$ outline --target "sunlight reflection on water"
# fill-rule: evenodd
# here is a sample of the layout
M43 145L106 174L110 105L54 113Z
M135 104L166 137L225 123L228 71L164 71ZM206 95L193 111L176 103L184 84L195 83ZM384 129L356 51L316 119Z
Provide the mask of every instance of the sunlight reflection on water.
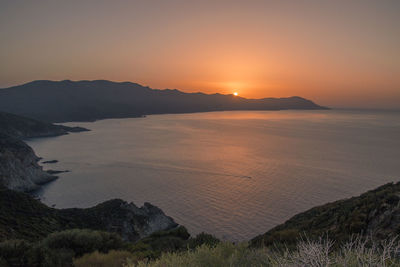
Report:
M59 163L44 167L72 170L61 175L60 179L44 187L40 194L43 202L60 208L71 207L87 207L111 198L122 198L140 205L146 201L158 206L193 233L204 231L229 240L245 240L255 236L286 220L295 214L317 205L358 194L387 182L399 180L400 166L400 118L399 113L381 112L328 111L290 111L268 112L245 111L168 115L155 115L144 118L103 120L91 123L68 123L88 128L93 131L52 138L35 139L28 142L44 160L58 159Z

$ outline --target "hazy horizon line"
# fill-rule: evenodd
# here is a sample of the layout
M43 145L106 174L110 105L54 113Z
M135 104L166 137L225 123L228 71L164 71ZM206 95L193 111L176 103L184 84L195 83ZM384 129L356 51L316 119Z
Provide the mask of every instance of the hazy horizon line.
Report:
M37 80L26 81L28 82L17 83L10 85L6 87L0 87L0 90L7 89L14 87L22 86L30 83L42 81L55 82L61 82L65 81L76 82L88 82L103 81L122 84L123 83L135 84L145 88L148 88L154 90L176 90L184 93L191 94L218 95L227 95L225 96L233 95L233 92L229 94L217 93L219 92L213 93L206 93L202 91L186 91L185 89L173 88L154 88L148 85L145 85L141 83L127 80L119 81L115 80L99 79L84 79L80 80L66 79L55 80L51 79L35 79ZM311 101L319 105L326 107L330 109L339 110L366 111L391 111L400 112L400 108L394 107L390 107L386 108L382 107L366 107L348 106L326 105L317 103L316 101L310 98L305 97L297 95L286 96L278 97L274 97L268 96L260 98L250 98L244 97L239 95L238 97L250 100L256 100L272 98L272 99L287 98L298 97L306 99Z

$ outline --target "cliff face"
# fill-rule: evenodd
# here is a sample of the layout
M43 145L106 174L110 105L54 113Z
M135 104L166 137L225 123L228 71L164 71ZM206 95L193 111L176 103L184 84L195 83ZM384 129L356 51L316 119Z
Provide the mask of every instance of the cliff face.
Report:
M177 226L173 219L165 215L162 210L148 203L146 203L140 208L132 203L128 203L119 199L110 200L88 209L56 209L48 207L39 201L24 193L13 191L0 186L0 241L7 239L24 239L33 241L38 240L46 236L50 233L70 229L78 228L100 230L118 233L127 241L136 241L158 231L171 229Z
M294 216L283 224L279 225L262 235L256 237L250 242L254 246L269 246L275 244L283 244L290 245L296 243L299 238L305 235L311 238L318 238L322 236L327 236L339 243L348 240L353 235L361 234L370 235L374 238L379 239L385 239L400 234L400 182L395 184L387 184L365 193L359 196L326 204L309 210Z
M67 134L71 132L87 131L87 129L76 127L70 127L42 122L32 119L3 112L0 112L0 185L4 185L8 188L19 191L32 191L38 188L40 185L58 178L46 172L38 164L39 159L31 148L19 139L39 137L54 136Z
M39 159L35 154L31 148L22 141L13 137L0 133L0 184L5 186L8 188L19 191L31 191L37 189L40 185L58 178L55 176L51 175L44 171L41 166L37 163Z
M59 214L70 218L74 218L75 223L79 225L79 228L86 228L104 230L112 232L116 232L120 234L124 240L135 241L149 235L154 232L172 228L178 225L173 220L173 219L165 215L162 210L154 206L149 203L145 203L142 207L138 207L133 203L128 203L119 199L113 199L115 200L110 200L88 209L68 209L60 210Z
M173 219L167 216L158 208L148 203L140 208L131 203L116 199L108 201L88 209L69 209L59 210L48 207L26 194L17 191L27 192L37 189L40 185L58 178L44 171L38 163L39 159L31 148L19 138L39 137L61 135L73 131L83 131L87 129L77 127L73 128L64 126L45 123L27 118L0 112L0 241L6 239L20 239L35 240L44 237L50 233L75 228L83 228L115 232L121 235L125 240L134 241L146 237L154 232L173 228L177 226Z

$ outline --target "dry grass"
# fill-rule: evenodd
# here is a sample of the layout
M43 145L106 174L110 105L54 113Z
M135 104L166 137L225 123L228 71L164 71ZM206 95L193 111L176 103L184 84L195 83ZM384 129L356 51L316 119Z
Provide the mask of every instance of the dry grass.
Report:
M86 254L80 258L73 260L73 266L78 267L124 267L127 263L127 259L131 258L132 254L127 251L115 251L113 250L106 254L100 253L98 251L88 254Z
M215 266L228 267L237 266L270 266L295 267L299 266L324 267L330 267L375 266L379 267L400 266L400 243L398 238L394 238L382 241L373 241L372 239L363 237L356 237L344 244L337 249L334 249L334 242L328 239L310 240L306 238L298 242L296 249L292 250L272 250L267 248L255 249L248 248L246 244L235 245L230 243L221 243L213 248L206 246L202 246L193 251L189 250L182 253L167 253L162 255L160 259L153 261L143 261L136 264L131 261L128 261L127 267L145 267L193 266L198 267Z

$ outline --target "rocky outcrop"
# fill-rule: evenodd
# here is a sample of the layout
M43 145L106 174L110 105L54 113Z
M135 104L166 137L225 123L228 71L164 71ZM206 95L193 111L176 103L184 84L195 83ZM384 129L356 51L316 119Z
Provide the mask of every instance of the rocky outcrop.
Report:
M125 240L134 242L151 234L158 231L171 229L177 226L173 219L165 215L162 210L148 203L139 208L135 204L116 199L104 202L91 208L83 209L74 208L72 209L56 209L48 207L39 201L27 194L10 190L4 187L0 186L0 241L7 239L23 239L32 241L41 239L50 233L74 228L89 229L106 231L118 233Z
M74 128L46 123L6 113L0 113L0 239L19 238L30 240L41 238L52 232L75 228L83 228L115 232L121 235L125 240L136 241L157 231L170 229L177 226L173 219L167 216L158 208L148 203L139 208L135 205L118 199L107 201L92 208L84 209L69 209L59 210L48 207L26 194L14 191L21 191L26 192L35 190L41 185L58 178L52 175L61 171L44 171L38 163L39 159L31 148L19 138L26 138L61 135L73 131L80 131L87 130L79 127ZM46 163L56 163L55 159Z
M39 158L35 154L33 150L29 146L19 139L0 133L0 184L5 186L8 188L19 191L31 191L37 189L41 185L57 178L56 176L51 175L43 170L43 169L38 163Z
M171 229L177 226L173 219L165 215L161 209L148 203L144 203L142 207L138 207L133 203L129 203L119 199L113 199L100 204L92 208L84 209L68 209L60 210L59 213L64 216L71 218L75 218L80 228L84 228L99 229L119 233L123 239L130 241L135 241L161 230Z

